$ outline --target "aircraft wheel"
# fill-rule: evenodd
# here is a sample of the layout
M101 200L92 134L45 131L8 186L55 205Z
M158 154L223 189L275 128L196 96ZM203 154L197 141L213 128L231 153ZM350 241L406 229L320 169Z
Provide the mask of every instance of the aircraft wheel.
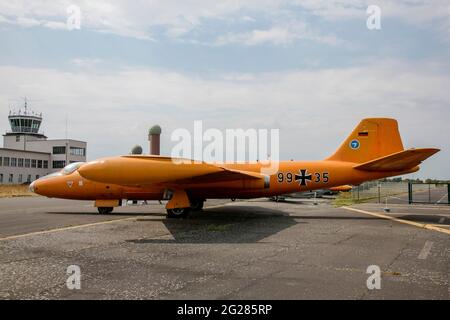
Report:
M98 207L98 210L99 214L111 214L113 212L114 208L110 207Z
M176 208L174 209L168 209L167 212L167 218L174 219L178 219L187 217L189 213L191 208Z
M194 211L202 211L204 206L204 200L196 200L191 203L191 209Z

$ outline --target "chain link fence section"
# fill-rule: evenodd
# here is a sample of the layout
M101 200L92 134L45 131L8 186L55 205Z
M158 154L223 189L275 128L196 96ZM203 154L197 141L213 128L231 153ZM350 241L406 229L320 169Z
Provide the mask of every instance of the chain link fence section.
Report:
M380 203L384 202L386 198L391 198L402 199L398 196L404 196L406 204L408 201L408 182L373 181L370 181L354 187L352 190L352 200L355 202L367 201L372 200L376 201Z
M438 204L450 205L449 197L450 199L450 184L446 183L426 183L422 184L418 183L409 183L409 194L408 199L410 204L433 204L440 205Z
M398 202L408 204L450 204L449 200L450 194L450 184L446 183L421 183L404 181L400 182L382 181L370 181L354 187L351 192L351 195L353 202L360 202L371 201L380 203L384 203L388 199L394 199Z

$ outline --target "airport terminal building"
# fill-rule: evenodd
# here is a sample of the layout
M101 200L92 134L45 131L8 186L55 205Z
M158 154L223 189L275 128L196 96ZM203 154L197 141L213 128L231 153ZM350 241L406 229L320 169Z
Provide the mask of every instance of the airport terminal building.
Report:
M44 134L39 132L42 121L42 114L37 114L28 110L26 102L24 109L17 112L10 112L9 117L9 123L11 127L11 131L7 131L3 136L3 148L0 148L0 184L20 184L29 183L46 175L62 169L68 164L76 162L85 162L86 158L87 142L68 139L49 140Z

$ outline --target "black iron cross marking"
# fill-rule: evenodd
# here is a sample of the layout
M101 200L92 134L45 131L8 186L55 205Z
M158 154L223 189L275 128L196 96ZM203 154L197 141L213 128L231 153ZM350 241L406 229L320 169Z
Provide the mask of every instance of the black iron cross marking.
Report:
M303 169L299 171L300 173L300 175L296 174L295 177L295 181L300 181L300 185L303 186L307 186L307 181L312 181L312 175L307 173L307 170L305 169Z

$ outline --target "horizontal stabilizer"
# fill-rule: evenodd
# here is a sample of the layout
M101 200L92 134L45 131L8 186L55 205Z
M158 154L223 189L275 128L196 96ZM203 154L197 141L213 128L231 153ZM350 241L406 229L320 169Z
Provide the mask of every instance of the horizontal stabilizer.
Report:
M441 150L428 147L427 149L411 149L402 151L367 162L358 165L353 168L355 169L367 171L401 171L413 168L421 164L422 162Z

